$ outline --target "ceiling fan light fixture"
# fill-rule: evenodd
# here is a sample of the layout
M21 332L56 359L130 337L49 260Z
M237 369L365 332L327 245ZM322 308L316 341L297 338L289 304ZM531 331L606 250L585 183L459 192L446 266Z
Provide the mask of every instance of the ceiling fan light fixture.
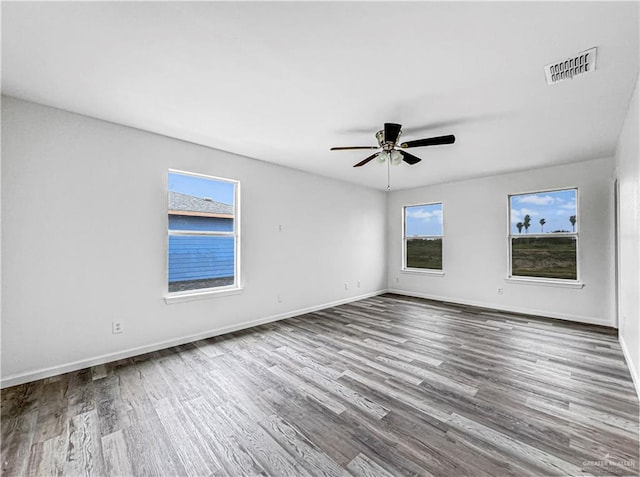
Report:
M384 162L390 159L389 156L389 152L385 150L379 153L378 158L380 162Z
M390 153L390 161L392 165L396 166L401 164L403 158L402 154L398 151L394 149Z

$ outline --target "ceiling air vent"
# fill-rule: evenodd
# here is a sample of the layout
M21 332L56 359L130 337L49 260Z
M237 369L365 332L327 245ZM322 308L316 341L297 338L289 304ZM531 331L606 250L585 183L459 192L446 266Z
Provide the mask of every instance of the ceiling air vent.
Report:
M593 71L596 66L596 47L579 53L574 56L545 66L545 73L548 84L554 84L564 80L571 79L577 76Z

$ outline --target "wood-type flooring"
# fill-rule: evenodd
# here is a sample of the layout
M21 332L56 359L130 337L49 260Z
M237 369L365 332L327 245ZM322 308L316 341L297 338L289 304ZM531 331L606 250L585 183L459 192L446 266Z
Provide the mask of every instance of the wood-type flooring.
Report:
M638 400L616 336L605 328L478 309L387 294L238 332L2 390L2 476L92 475L149 476L231 476L254 475L285 476L509 476L639 475Z

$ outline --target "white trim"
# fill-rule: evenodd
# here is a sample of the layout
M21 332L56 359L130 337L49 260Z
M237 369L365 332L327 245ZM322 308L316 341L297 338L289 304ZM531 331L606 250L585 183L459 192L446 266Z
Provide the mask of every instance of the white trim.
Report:
M401 272L410 272L415 269L407 269L407 240L412 239L440 239L442 243L442 255L441 259L442 265L442 270L444 270L445 243L444 238L444 204L442 200L433 202L404 205L402 207L402 215L401 213L402 224L401 231L402 229L401 265L402 263ZM407 208L412 207L417 207L437 205L441 205L441 235L425 235L408 237L406 234L406 217ZM429 269L424 269L428 271L439 272L439 270Z
M426 269L402 268L399 273L409 274L426 275L430 275L443 277L445 274L444 270Z
M273 315L238 324L218 328L195 334L121 351L51 367L3 377L0 381L0 389L58 375L73 371L119 360L204 339L285 319L371 297L380 295L387 292L387 290L379 290L374 292L323 304Z
M211 298L233 295L242 291L241 280L241 197L240 189L241 185L239 180L220 177L168 168L166 190L169 195L169 175L173 173L181 175L198 177L233 184L234 188L234 197L233 232L190 231L169 229L167 213L167 236L165 254L165 276L167 280L166 293L164 299L166 304L176 303ZM185 236L187 235L234 237L234 282L232 286L202 290L190 290L186 292L168 292L169 262L169 236Z
M498 304L481 302L456 298L447 297L417 292L408 291L396 289L390 289L386 292L407 296L422 298L456 304L466 305L507 312L553 318L569 321L597 325L603 326L611 328L616 328L613 324L598 319L594 317L590 317L560 313L556 313L544 310L531 309L518 307L506 306Z
M614 252L615 281L614 288L614 294L617 327L621 328L620 319L622 315L621 278L621 257L620 253L621 247L620 213L620 188L617 168L616 168L613 188L614 192L614 196L613 200L614 204L614 239L615 243Z
M234 212L234 230L236 237L234 241L235 273L234 282L237 288L242 288L242 265L241 254L242 246L241 242L242 238L242 218L241 195L241 183L238 179L235 183L235 190L234 203L235 207Z
M559 287L580 289L585 286L584 282L555 279L545 279L529 277L512 277L514 276L505 278L506 283L507 282L525 285L531 285L544 286Z
M588 317L574 315L553 313L545 311L515 307L507 307L497 304L486 303L389 288L349 298L257 319L239 324L228 326L135 348L60 365L5 377L0 380L0 388L5 388L74 371L131 357L192 342L293 317L371 297L388 293L472 306L514 313L533 315L560 319L568 321L613 327L610 323ZM640 397L640 385L638 381L637 372L630 358L630 354L622 337L618 336L620 344L635 386L636 391Z
M560 192L571 190L575 190L576 215L577 219L580 219L579 207L580 199L579 189L576 185L562 188L543 190L535 192L527 192L511 194L507 194L507 220L508 230L507 239L508 243L507 252L507 279L511 279L514 277L512 273L512 247L513 239L524 238L539 238L574 237L576 242L576 277L575 284L580 283L581 274L580 243L579 236L580 224L577 220L578 228L578 232L574 229L572 232L560 233L551 233L529 234L525 231L525 235L512 233L512 224L511 220L512 206L511 201L512 197L524 195L531 195L547 193ZM542 279L554 283L552 279ZM526 278L536 280L535 276ZM579 287L575 286L573 288L582 288L583 285Z
M222 288L207 289L204 291L200 291L178 292L166 295L164 298L165 304L172 304L197 300L208 299L233 295L241 293L244 289L242 287Z
M169 173L175 173L183 175L199 177L199 178L212 179L225 182L234 183L234 184L239 183L239 180L232 179L215 176L208 174L197 173L188 171L181 170L170 168L168 170Z
M540 238L571 237L577 237L579 233L565 232L550 232L546 233L529 233L513 235L510 235L510 237L516 239L536 238Z
M619 333L618 340L628 367L635 389L637 395L640 400L640 376L638 376L638 372L635 368L634 364L629 351L623 338Z
M213 231L188 230L178 230L170 229L168 233L171 236L220 236L235 237L235 232Z

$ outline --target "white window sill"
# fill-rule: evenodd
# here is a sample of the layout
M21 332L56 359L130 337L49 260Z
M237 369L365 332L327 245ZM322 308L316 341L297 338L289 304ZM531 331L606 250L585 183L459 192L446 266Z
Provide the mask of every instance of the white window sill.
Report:
M504 279L506 282L519 284L526 285L533 285L568 288L581 289L586 285L584 283L577 281L565 280L543 279L531 278L521 277L523 278L515 277L508 277Z
M171 304L191 301L198 300L215 298L239 294L244 290L240 287L235 288L227 288L219 290L194 291L190 292L184 292L166 295L164 299L166 304Z
M438 276L443 277L445 274L445 272L441 270L421 269L402 269L400 273L411 274L423 275Z

